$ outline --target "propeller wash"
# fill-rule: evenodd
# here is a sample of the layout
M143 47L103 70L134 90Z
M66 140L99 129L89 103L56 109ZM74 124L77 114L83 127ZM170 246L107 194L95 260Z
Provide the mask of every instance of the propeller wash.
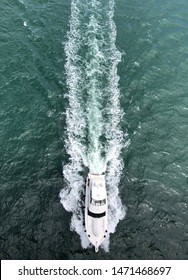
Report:
M102 244L103 249L109 251L109 234L114 232L119 220L123 219L125 215L125 210L118 195L119 192L118 187L123 167L123 163L120 154L123 144L123 133L119 126L120 120L123 114L119 103L120 92L118 86L119 77L117 73L117 66L121 59L121 54L117 49L115 44L116 38L116 27L113 20L114 12L114 0L72 0L71 6L70 29L65 47L66 61L65 69L66 69L68 92L66 95L69 105L66 111L66 134L65 145L66 151L69 156L69 163L63 166L63 174L66 186L60 192L61 203L67 211L72 212L71 229L75 231L80 235L82 248L90 247L90 242L85 231L83 207L84 206L83 195L85 192L85 183L86 177L85 166L89 169L89 174L105 174L107 190L108 208L108 231L106 239Z

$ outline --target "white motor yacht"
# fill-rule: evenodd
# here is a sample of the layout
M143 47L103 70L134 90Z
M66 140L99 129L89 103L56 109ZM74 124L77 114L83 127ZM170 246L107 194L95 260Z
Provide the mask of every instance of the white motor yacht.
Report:
M86 233L90 241L95 247L95 251L97 252L99 247L101 244L105 239L107 234L108 220L108 216L107 195L105 179L105 175L90 174L89 172L86 182L85 206L85 221Z

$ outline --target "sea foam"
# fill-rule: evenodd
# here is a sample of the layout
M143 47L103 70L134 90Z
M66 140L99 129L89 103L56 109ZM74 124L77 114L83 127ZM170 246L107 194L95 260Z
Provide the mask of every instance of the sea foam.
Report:
M117 66L121 59L121 54L117 49L115 44L116 40L116 27L113 20L114 12L114 0L101 1L95 0L72 0L71 6L70 29L67 36L67 41L65 45L66 63L65 67L66 71L68 91L66 95L69 105L66 111L66 134L65 145L66 151L69 156L69 162L63 166L63 174L65 182L65 186L61 191L60 196L62 204L67 211L72 212L71 229L75 231L80 235L82 247L87 248L90 244L84 231L83 220L83 196L85 185L85 179L87 175L85 168L86 166L91 173L106 173L106 177L109 209L109 234L114 233L119 220L123 219L125 215L125 208L122 204L119 195L119 185L123 167L123 162L121 158L121 151L124 144L123 133L120 127L120 121L123 114L120 104L120 92L118 84L119 78L117 71ZM109 249L109 235L102 246L107 252Z

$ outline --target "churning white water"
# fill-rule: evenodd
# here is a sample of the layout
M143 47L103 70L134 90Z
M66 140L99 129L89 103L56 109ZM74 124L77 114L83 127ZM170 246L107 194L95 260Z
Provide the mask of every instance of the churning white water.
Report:
M114 12L114 0L72 0L71 8L70 29L65 47L66 59L66 69L68 92L66 96L69 104L66 111L66 151L69 156L69 162L63 166L63 173L66 187L63 188L60 194L62 204L66 210L72 212L71 229L76 231L80 235L82 247L86 248L90 245L83 227L83 212L82 208L83 204L82 197L85 185L85 179L87 175L86 166L91 173L99 174L106 172L107 187L109 211L109 233L113 233L118 223L125 215L125 209L122 205L119 195L119 191L118 187L123 166L120 155L123 144L123 133L120 128L119 124L123 113L121 109L119 100L120 94L118 83L119 77L117 73L117 66L121 59L121 54L117 49L115 44L116 38L116 27L113 20ZM102 246L106 251L109 247L109 235L107 239Z

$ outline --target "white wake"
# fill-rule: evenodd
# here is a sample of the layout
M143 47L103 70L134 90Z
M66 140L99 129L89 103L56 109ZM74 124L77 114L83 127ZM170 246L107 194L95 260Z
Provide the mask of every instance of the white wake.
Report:
M125 210L119 197L119 191L118 187L123 167L123 163L120 155L123 144L123 132L121 131L119 123L123 113L120 107L120 93L118 85L119 77L117 73L117 66L121 59L121 54L117 49L115 44L116 38L116 27L113 20L114 12L114 0L72 0L71 7L70 29L65 47L66 61L66 70L68 91L67 96L69 106L66 111L66 136L65 145L66 151L69 156L69 163L63 166L63 171L66 187L63 188L60 194L62 204L67 211L72 212L71 229L76 231L80 235L82 247L87 248L89 244L83 225L82 196L84 192L84 184L87 174L85 168L87 167L90 172L99 174L106 172L108 198L109 206L109 233L113 233L119 221L125 217ZM109 245L109 237L103 245L104 250L108 250Z

